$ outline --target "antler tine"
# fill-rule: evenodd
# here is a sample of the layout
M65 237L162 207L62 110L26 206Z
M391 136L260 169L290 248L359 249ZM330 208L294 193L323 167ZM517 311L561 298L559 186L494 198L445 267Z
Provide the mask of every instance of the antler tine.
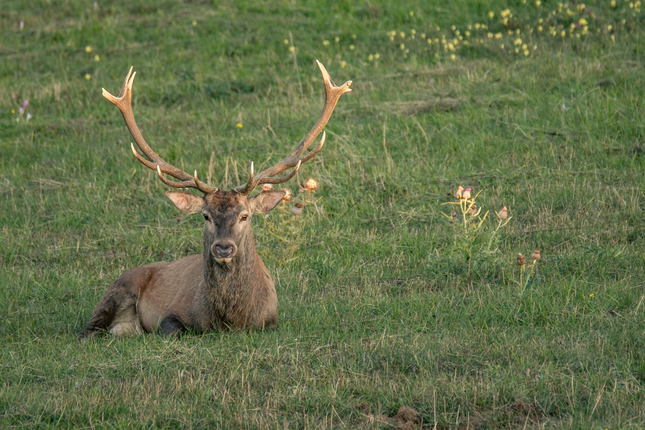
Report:
M275 184L284 182L294 176L301 164L308 161L315 156L322 147L325 140L324 134L318 146L304 157L301 157L321 132L329 121L339 99L345 92L350 92L351 80L346 82L340 86L335 85L325 67L317 60L315 60L322 73L326 96L324 106L320 117L306 136L287 157L275 165L266 169L257 175L251 175L246 184L238 186L235 190L248 195L258 184L267 183ZM297 166L290 174L276 179L275 176L295 166Z
M102 95L108 100L118 107L122 114L129 130L139 148L149 160L142 157L135 149L132 143L131 148L136 158L145 166L153 170L157 170L163 182L170 186L180 188L195 188L205 194L218 190L200 181L199 182L196 173L194 177L168 163L159 156L156 152L152 150L143 137L135 121L131 103L133 82L136 74L131 67L126 77L121 90L118 96L113 95L103 88ZM175 182L167 180L161 173L167 174L181 181L182 182Z

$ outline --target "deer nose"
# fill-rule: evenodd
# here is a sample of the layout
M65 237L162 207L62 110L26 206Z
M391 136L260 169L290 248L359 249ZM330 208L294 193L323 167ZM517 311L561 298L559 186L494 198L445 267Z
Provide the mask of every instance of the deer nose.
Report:
M215 244L214 249L214 253L216 257L221 258L227 258L232 257L235 253L236 248L234 244L230 243L222 243L218 244Z

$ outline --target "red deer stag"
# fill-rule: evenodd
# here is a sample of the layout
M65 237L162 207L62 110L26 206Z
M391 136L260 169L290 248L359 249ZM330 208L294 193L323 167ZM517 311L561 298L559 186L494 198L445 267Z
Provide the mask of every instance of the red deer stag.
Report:
M199 332L232 328L274 328L278 323L277 296L274 284L262 260L256 251L251 219L254 213L266 213L275 208L285 195L285 191L269 190L250 197L251 192L260 184L279 184L291 179L302 164L313 158L322 148L325 138L324 131L318 147L302 156L325 127L341 95L350 91L351 80L339 87L334 84L324 66L318 62L327 94L321 116L306 136L286 158L258 174L253 173L253 163L248 181L230 191L224 191L208 185L198 179L197 172L192 176L169 164L150 148L136 125L131 104L133 80L136 74L130 69L119 96L115 97L103 88L103 96L118 107L134 140L147 159L140 155L131 143L133 154L144 166L157 171L162 182L174 188L195 188L203 193L203 197L184 191L166 191L166 195L178 209L187 214L201 213L205 221L203 241L203 253L182 258L176 261L155 263L129 270L111 284L79 337L84 338L101 331L109 331L116 335L136 334L157 331L167 335L189 330ZM164 174L174 177L177 182L167 179ZM277 176L289 169L294 169L283 176Z

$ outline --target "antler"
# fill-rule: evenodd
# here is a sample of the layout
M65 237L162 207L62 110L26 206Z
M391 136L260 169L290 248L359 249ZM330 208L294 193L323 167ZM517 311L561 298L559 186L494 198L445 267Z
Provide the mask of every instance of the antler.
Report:
M266 169L257 175L254 174L252 162L251 167L251 171L249 179L245 185L241 185L235 188L236 191L247 194L260 184L277 184L285 182L293 177L298 170L301 164L306 162L313 158L321 149L325 141L325 135L324 131L318 146L303 157L300 156L306 151L316 138L323 130L331 116L341 95L352 90L350 88L352 81L348 81L339 87L333 83L330 76L324 66L317 59L316 62L321 71L325 87L326 94L326 98L322 113L318 120L306 136L290 154L284 159L275 165ZM294 168L289 174L281 177L275 177L289 168Z
M118 107L122 114L128 128L138 147L150 161L147 160L136 151L133 144L131 142L131 148L135 156L142 164L150 169L157 171L161 180L167 185L177 188L195 188L205 194L218 190L200 181L197 176L197 172L192 176L168 163L152 150L143 137L134 119L131 103L132 95L132 87L136 72L132 72L133 68L131 67L126 77L122 88L118 96L114 96L104 89L102 89L102 95L108 100ZM180 182L170 181L163 176L164 173L182 181Z

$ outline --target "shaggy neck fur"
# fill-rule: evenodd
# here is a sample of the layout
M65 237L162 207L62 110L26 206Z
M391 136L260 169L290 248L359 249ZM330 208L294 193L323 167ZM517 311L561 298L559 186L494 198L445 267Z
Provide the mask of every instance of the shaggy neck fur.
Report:
M204 244L204 275L208 286L209 298L213 312L213 322L224 327L228 325L246 326L246 320L252 308L254 301L254 289L256 273L256 264L257 254L252 230L250 230L238 247L238 251L229 263L217 263L211 251L211 244Z

